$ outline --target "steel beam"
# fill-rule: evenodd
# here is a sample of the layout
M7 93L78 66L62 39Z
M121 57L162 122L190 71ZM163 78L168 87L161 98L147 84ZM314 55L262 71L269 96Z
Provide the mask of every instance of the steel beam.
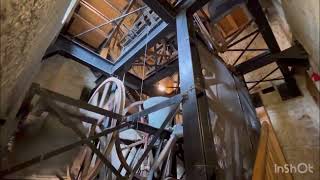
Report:
M254 18L254 20L259 29L262 36L271 52L273 53L277 53L281 51L279 46L274 35L266 17L260 4L258 0L249 0L247 3L247 7L249 11Z
M187 13L190 15L192 15L201 8L209 2L211 0L196 0L189 8Z
M100 72L106 76L108 77L112 76L112 72L111 70L114 65L114 64L106 59L103 58L99 55L85 47L74 41L62 35L59 35L54 44L51 45L46 52L46 53L43 59L45 59L56 54L59 54L63 56L67 57L93 69ZM139 89L141 85L141 79L134 75L130 73L127 73L126 76L125 81L125 85L133 89Z
M173 24L175 20L176 13L175 12L169 3L165 0L143 0L144 3L148 6L164 21L169 24Z
M289 48L278 53L273 54L268 51L263 53L244 62L240 64L235 66L236 71L242 74L245 74L258 69L264 66L274 62L280 63L285 66L299 66L308 67L309 65L308 59L308 55L307 53L300 44L297 44Z
M138 130L149 134L149 135L153 135L157 132L158 128L156 128L147 124L145 124L140 122L136 122L138 123L133 123L133 124L130 128ZM161 134L160 137L161 138L169 139L172 132L166 129L164 129Z
M254 20L259 29L261 34L267 45L269 49L272 54L279 53L281 50L278 44L270 26L262 8L258 0L250 0L248 1L247 2L247 7L249 11L254 18ZM293 91L299 90L298 89L295 80L292 76L290 72L288 67L280 62L276 62L279 67L279 68L285 79L286 84L288 85L289 89L293 89Z
M148 85L152 85L161 80L169 76L175 74L173 73L178 72L178 58L176 57L168 63L164 65L163 65L150 74L144 81L144 83Z
M133 43L126 49L129 49L120 56L112 69L112 74L121 74L119 73L124 72L128 71L131 66L131 64L143 54L146 46L151 47L156 43L162 38L166 36L168 33L172 31L168 24L167 23L162 21L152 29L151 29L149 33L145 33L141 35L136 38L134 43Z
M33 91L37 94L41 96L43 96L49 99L57 101L64 103L80 108L93 112L106 116L119 120L122 120L124 117L121 115L98 107L87 103L83 101L75 99L52 91L44 88L41 88L39 84L35 84L34 82L31 87Z
M49 47L43 59L45 59L56 54L59 54L63 56L67 57L93 69L102 73L105 77L109 77L113 75L120 75L120 70L118 74L112 74L111 69L114 65L109 61L103 58L94 52L64 36L60 35L57 39L54 44ZM157 81L162 79L172 74L178 70L177 60L173 60L172 63L167 64L167 66L162 67L158 70L156 74L152 74L144 83L143 92L149 96L166 95L158 91L154 85ZM127 72L125 76L125 80L124 82L126 86L132 89L139 90L141 87L142 80L138 77L129 72Z
M189 159L185 163L187 179L197 179L201 180L206 179L214 179L214 169L215 155L210 123L208 117L208 109L207 100L204 94L204 88L203 77L201 73L201 67L197 48L194 43L194 32L192 32L192 16L187 16L187 11L183 11L178 14L176 21L179 65L180 83L181 93L188 94L188 98L182 103L182 108L184 123L183 121L184 131L184 139L188 139L184 143L185 159Z
M84 65L108 74L111 74L112 72L113 63L112 62L108 60L103 58L99 55L78 43L65 36L61 35L59 35L54 44L49 47L44 57L45 58L56 53L58 53L67 57L69 57Z
M129 122L134 122L140 119L140 118L145 116L153 112L155 112L161 109L171 106L179 104L186 98L186 96L182 94L179 94L175 96L170 98L149 108L134 114L127 116L126 119Z

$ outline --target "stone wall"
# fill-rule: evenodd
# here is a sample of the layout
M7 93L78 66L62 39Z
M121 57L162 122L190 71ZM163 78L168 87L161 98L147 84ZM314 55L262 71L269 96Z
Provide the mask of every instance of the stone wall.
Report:
M320 4L319 0L309 0L305 1L297 0L269 0L272 1L279 15L283 17L281 18L288 23L294 39L297 39L304 47L310 56L311 63L313 71L320 72L320 50L319 52L320 46L319 42L320 36L320 20L319 13Z
M69 128L60 123L58 118L54 114L50 113L46 116L40 117L28 116L20 125L13 144L13 149L9 156L5 165L7 167L23 162L30 159L35 156L48 152L67 145L79 140L79 137ZM79 99L83 88L85 87L92 89L96 86L95 82L96 78L93 74L90 69L72 60L59 55L55 55L47 59L41 64L41 68L34 81L42 87L75 99ZM23 179L27 178L34 179L46 179L55 178L56 173L66 178L67 169L79 150L79 148L75 148L70 151L62 153L62 154L36 164L32 166L8 176L8 178L17 179ZM74 112L80 109L60 103L58 104L65 109ZM73 119L80 129L82 123L78 120ZM32 104L36 104L35 100Z
M80 99L81 93L83 88L86 87L92 90L96 86L95 82L96 78L93 74L89 68L71 59L59 55L55 55L43 61L41 68L34 81L40 84L41 87L46 88L53 91L75 99Z
M258 85L253 90L258 92L265 88L272 86L275 87L276 91L264 94L260 93L261 96L277 135L281 146L288 163L295 165L299 163L310 163L314 168L314 173L301 174L295 173L293 175L295 179L300 180L308 179L312 180L318 179L319 175L320 159L320 144L319 135L320 131L319 116L319 109L306 87L305 80L306 76L298 75L296 78L298 85L304 95L287 101L282 101L280 96L276 88L276 85L284 81L265 82ZM284 12L278 11L282 6L273 7L270 0L265 0L268 2L263 4L266 9L269 22L280 48L283 50L290 47L293 39L297 39L304 47L310 55L310 60L314 70L319 68L319 11L319 7L314 0L307 1L291 0L282 0L284 10ZM270 72L277 66L273 63L269 65L247 74L245 76L246 81L258 80ZM227 62L232 64L241 52L229 52L222 55ZM265 43L260 34L249 48L266 48ZM261 52L248 52L240 59L238 63L244 62ZM244 48L252 38L250 38L245 41L238 44L232 48ZM281 72L277 71L268 78L276 78L281 76ZM256 27L250 27L242 34L247 34L253 31ZM286 17L289 14L290 16L287 24ZM249 87L254 84L248 84Z
M4 146L7 142L8 138L14 131L16 127L16 122L14 117L34 76L39 71L40 63L42 57L50 43L59 32L62 27L62 20L69 5L70 1L68 0L28 0L24 1L18 0L1 0L1 7L0 15L1 21L1 49L0 53L1 61L0 107L0 114L2 118L6 120L5 124L0 128L0 145Z
M314 173L308 173L304 174L294 173L293 174L295 180L302 180L306 179L311 180L317 180L319 176L320 160L320 136L319 109L314 100L306 88L305 77L300 75L296 77L299 87L303 94L303 96L282 102L279 92L275 91L265 94L261 94L262 99L275 131L286 159L288 163L296 166L301 163L311 164L314 168Z

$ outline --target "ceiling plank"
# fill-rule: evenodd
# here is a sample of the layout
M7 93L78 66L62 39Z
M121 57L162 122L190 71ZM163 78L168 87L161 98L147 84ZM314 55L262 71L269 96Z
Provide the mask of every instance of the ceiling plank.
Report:
M108 20L91 8L87 5L82 2L80 2L81 7L80 8L78 12L79 15L91 23L96 26L105 22L108 21ZM112 27L113 28L111 24L107 24L109 25L102 26L100 29L104 31L106 35L107 34L111 31Z
M110 19L113 19L121 15L120 14L120 13L113 9L109 6L103 1L99 0L86 0L87 4L88 3L94 7L101 13L103 14Z
M95 26L91 24L91 23L87 21L80 16L76 14L74 14L74 19L69 29L68 28L68 33L72 34L70 35L75 35L80 33L84 31L93 27ZM98 29L95 30L90 32L79 37L81 40L96 48L97 48L103 39L106 38L105 34L102 30Z

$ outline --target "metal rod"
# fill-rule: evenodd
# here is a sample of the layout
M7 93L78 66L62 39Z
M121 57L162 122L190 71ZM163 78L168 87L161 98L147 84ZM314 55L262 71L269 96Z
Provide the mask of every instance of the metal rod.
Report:
M94 7L89 3L85 1L81 0L80 3L82 5L89 9L90 11L94 13L100 17L105 21L109 21L111 19L104 14ZM123 27L128 31L129 31L128 26L127 28L124 24ZM124 31L122 30L121 30L122 32Z
M32 85L36 88L35 90L38 95L46 97L49 99L57 101L68 104L74 106L90 111L106 116L119 120L123 120L123 116L115 113L114 112L103 109L96 106L94 106L83 101L77 100L54 92L44 88L41 88L39 84L34 84Z
M117 24L115 28L111 31L110 36L105 39L99 46L99 51L100 51L105 47L109 46L109 44L111 41L111 40L116 32L118 31L118 29L121 25L125 19L125 17L121 19ZM124 15L128 13L131 9L132 8L135 1L136 0L131 0L128 6L125 11L124 11L122 15Z
M128 152L125 157L125 158L127 162L129 156L131 152L132 147L128 147ZM124 165L121 163L118 169L118 170L121 174L122 168L123 170Z
M258 32L259 32L259 29L256 30L246 35L233 43L227 46L227 48L233 47L235 45L244 40Z
M247 45L244 50L245 51L242 51L240 55L238 57L233 64L233 66L236 65L236 64L240 59L243 55L253 42L259 34L259 33L258 31L255 35Z
M265 76L259 81L249 88L249 91L255 87L257 85L267 78L269 76L275 72L275 71L279 69L279 67L276 68Z
M160 140L160 142L156 152L154 160L158 159L159 156L161 151L162 147L164 141L162 140ZM149 173L147 177L147 180L152 180L154 176L155 170L154 169L150 169Z
M257 81L247 81L244 83L251 83L264 82L273 81L284 80L284 78L275 78L271 79L267 79L262 81L261 80Z
M264 48L260 49L259 48L257 49L245 49L247 50L243 49L229 49L225 51L266 51L270 49L262 49Z
M173 119L179 108L179 104L176 104L174 108L169 114L164 121L159 129L155 134L148 146L138 161L135 165L131 173L129 178L130 180L134 177L136 172L140 167L141 164L149 153L152 148L154 144L160 136L162 132L169 122L170 121Z
M4 177L4 176L23 169L40 162L51 158L55 156L70 150L78 146L83 145L102 136L104 136L115 131L125 128L129 127L131 123L127 122L124 123L114 127L105 129L101 132L93 136L91 136L85 139L83 139L60 148L54 150L37 156L29 160L0 171L0 177Z
M209 112L207 98L205 95L198 96L198 94L205 94L204 81L202 73L201 62L198 45L202 42L197 41L195 34L195 30L193 27L193 22L190 16L187 16L186 12L183 9L178 15L176 19L177 39L178 49L180 86L181 92L188 92L188 98L186 98L182 104L182 113L184 121L183 124L184 129L183 134L185 139L184 143L185 157L189 159L185 163L185 168L187 172L188 179L195 179L202 180L214 178L214 163L216 162L214 145L212 142L212 133L210 121L208 114Z
M253 21L254 20L250 20L249 22L243 25L234 33L233 34L231 37L226 40L226 44L223 46L226 46L239 36L244 30L250 26Z
M86 135L70 120L67 117L67 116L55 102L49 102L48 99L45 99L46 103L47 101L47 106L52 110L57 117L60 122L67 127L68 127L74 131L81 139L87 139ZM97 149L95 145L94 145L90 142L85 142L85 143L99 158L112 172L113 174L119 178L123 178L122 177L120 173L105 156L105 155L101 153L101 151Z
M113 6L115 5L113 5L109 2L105 0L102 0L113 9L119 13L121 13L121 11L115 7Z
M161 152L158 158L156 159L151 168L154 171L156 171L160 165L164 161L168 154L171 150L172 148L175 144L178 138L174 135L171 135L171 136L167 142L165 146Z
M130 115L126 117L127 121L132 122L130 121L135 121L146 115L156 111L160 109L168 107L175 104L179 104L184 98L184 96L183 94L179 94L175 96L170 98L170 99L164 101L149 108L134 114Z
M125 14L113 19L99 25L93 28L89 29L74 36L73 37L73 38L78 37L92 31L108 24L118 20L119 19L123 18L134 13L142 10L146 8L148 6L144 6L142 7L137 9L126 14Z

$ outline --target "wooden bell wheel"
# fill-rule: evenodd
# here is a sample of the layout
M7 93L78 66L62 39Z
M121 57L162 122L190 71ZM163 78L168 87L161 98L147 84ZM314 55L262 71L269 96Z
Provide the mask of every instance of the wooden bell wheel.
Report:
M123 83L119 79L111 77L109 78L99 85L89 100L88 103L113 112L119 114L124 115L125 98L125 89ZM99 173L103 165L102 161L92 152L90 148L84 147L79 153L76 159L73 163L71 167L71 174L74 178L81 179L94 179ZM97 149L106 157L110 159L110 154L114 146L117 151L118 157L123 167L128 171L132 170L126 162L121 150L119 138L119 132L115 131L107 136L99 138L95 144ZM87 136L93 135L100 132L104 129L114 127L121 122L120 121L104 116L94 113L90 113L86 112L87 116L98 120L97 124L93 125L85 122L82 123L87 129ZM81 168L83 170L80 172Z
M114 168L114 170L105 167L105 165L97 155L91 151L89 147L85 146L82 148L77 157L72 164L70 170L70 175L75 179L93 179L99 175L103 176L107 176L107 179L113 179L113 174L131 179L136 176L147 177L152 162L154 158L152 154L151 150L155 143L160 134L157 135L158 137L148 135L148 133L137 131L133 129L128 129L120 132L119 131L115 131L108 135L100 137L97 141L93 142L94 146L109 160ZM97 87L88 103L124 116L129 112L134 113L142 110L143 101L134 102L125 109L125 89L123 84L119 79L113 78L109 78ZM120 124L121 120L113 119L105 116L90 112L86 112L86 115L97 120L97 124L92 124L85 122L82 123L87 130L87 136L91 136L102 131L106 128L111 128ZM119 138L122 136L128 137L132 139ZM139 121L146 123L142 117ZM136 111L132 111L135 107ZM153 139L150 141L150 137Z

